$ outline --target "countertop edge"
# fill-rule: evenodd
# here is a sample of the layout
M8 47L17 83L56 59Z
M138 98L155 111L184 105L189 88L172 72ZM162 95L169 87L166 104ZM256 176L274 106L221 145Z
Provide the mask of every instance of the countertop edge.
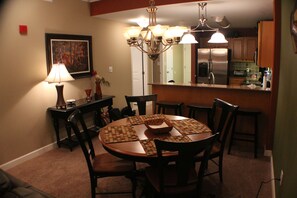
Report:
M265 89L265 90L261 87L252 88L245 85L237 86L239 85L227 85L209 84L189 84L171 83L148 83L148 85L166 86L186 87L200 88L215 89L226 89L235 90L252 91L269 92L270 94L271 90L272 89Z

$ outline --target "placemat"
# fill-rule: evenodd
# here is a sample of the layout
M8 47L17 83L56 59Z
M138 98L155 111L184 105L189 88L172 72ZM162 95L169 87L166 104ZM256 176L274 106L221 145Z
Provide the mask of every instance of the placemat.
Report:
M140 115L132 116L128 117L128 119L131 124L132 125L136 125L143 124L145 120L156 119L164 118L166 117L162 114L155 114L151 115L142 115L138 116Z
M171 122L176 129L183 135L197 134L200 133L208 133L212 131L205 125L201 123L196 120L191 118L192 119L176 120L171 120Z
M148 139L144 140L140 140L140 142L143 148L148 156L150 155L154 155L158 152L156 152L156 148L154 143L154 139ZM185 136L168 136L170 137L162 138L154 138L157 139L172 142L189 142L192 140L189 137Z
M135 131L131 126L124 125L122 126L108 126L101 129L100 133L104 133L104 137L103 141L106 143L115 143L131 141L135 141L139 140L139 139Z

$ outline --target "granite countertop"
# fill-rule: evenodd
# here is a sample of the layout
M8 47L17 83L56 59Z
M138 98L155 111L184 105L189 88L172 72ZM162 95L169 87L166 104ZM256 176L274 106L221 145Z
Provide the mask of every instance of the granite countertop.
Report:
M189 83L149 83L149 85L175 86L191 87L202 88L219 89L228 89L239 90L256 91L261 91L268 92L272 91L268 88L266 89L261 88L263 87L252 85L225 85L211 84L197 83L199 84Z

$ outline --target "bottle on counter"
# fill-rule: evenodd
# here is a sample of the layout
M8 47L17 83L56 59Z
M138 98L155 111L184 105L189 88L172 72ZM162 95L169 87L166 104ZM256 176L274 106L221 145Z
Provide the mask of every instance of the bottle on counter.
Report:
M262 86L264 90L267 88L267 76L268 75L264 74L263 79Z
M272 72L272 71L268 66L267 69L264 70L263 74L262 85L263 89L267 89L271 88Z
M266 85L267 83L267 88L270 88L271 86L272 72L272 70L268 67L266 71L265 72L267 78L267 82Z

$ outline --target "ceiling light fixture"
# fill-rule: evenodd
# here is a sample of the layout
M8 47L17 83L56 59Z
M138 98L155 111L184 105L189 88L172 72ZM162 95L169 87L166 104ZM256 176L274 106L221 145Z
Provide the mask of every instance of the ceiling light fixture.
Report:
M149 0L149 7L146 9L149 15L149 23L140 23L145 25L129 27L124 34L128 44L131 47L135 47L142 52L147 53L150 59L155 60L159 57L159 55L167 50L174 44L178 44L180 41L183 34L187 31L186 27L177 26L173 27L170 27L166 25L161 25L157 24L156 20L156 16L157 8L154 0Z
M205 2L203 3L198 3L198 16L199 18L198 23L196 27L188 31L186 35L190 35L188 37L188 40L191 40L193 42L188 41L184 41L185 38L186 40L185 36L183 38L180 43L198 43L195 38L191 33L198 32L204 32L211 31L215 31L215 32L211 37L211 39L207 42L212 43L228 43L228 41L226 40L224 35L220 32L218 27L214 27L210 26L207 22L207 7L206 9L207 3ZM227 17L215 17L215 22L222 28L229 28L230 26L230 24L226 18ZM189 38L190 36L192 38L190 39Z

